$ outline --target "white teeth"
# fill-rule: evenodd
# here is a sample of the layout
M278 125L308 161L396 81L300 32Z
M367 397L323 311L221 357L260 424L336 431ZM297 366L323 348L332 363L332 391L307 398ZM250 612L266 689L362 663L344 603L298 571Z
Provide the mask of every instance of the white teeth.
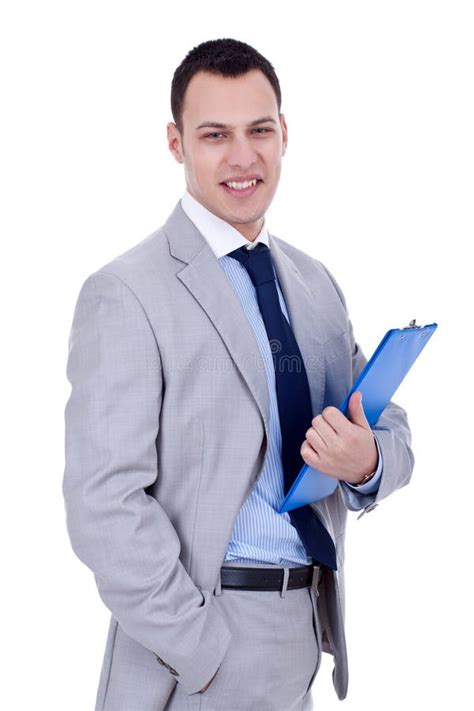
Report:
M227 182L226 185L231 188L239 190L245 189L256 184L257 180L258 179L253 179L249 181L239 182Z

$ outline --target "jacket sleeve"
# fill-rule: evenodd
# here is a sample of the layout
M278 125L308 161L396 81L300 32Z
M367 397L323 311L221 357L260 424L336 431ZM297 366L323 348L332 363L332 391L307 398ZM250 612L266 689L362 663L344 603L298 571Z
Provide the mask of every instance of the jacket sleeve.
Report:
M411 434L406 411L400 406L391 401L386 407L380 416L377 422L372 428L381 452L383 461L383 467L377 491L368 493L360 493L343 481L339 483L341 493L343 497L344 503L349 510L356 511L364 509L364 513L373 510L379 502L398 489L409 483L414 467L414 457L411 447ZM334 286L343 305L346 314L352 349L352 382L354 382L368 361L354 337L352 324L349 318L345 298L340 287L333 276L325 266L318 262L323 267Z
M230 641L231 633L223 617L213 604L212 592L197 589L180 560L180 540L164 509L146 490L161 475L157 468L157 440L164 383L159 349L146 313L132 290L115 274L99 270L87 278L79 293L70 333L67 372L71 390L65 409L65 467L63 483L67 530L74 552L93 573L101 599L127 634L155 654L159 662L175 675L188 694L196 693L209 681L223 657Z

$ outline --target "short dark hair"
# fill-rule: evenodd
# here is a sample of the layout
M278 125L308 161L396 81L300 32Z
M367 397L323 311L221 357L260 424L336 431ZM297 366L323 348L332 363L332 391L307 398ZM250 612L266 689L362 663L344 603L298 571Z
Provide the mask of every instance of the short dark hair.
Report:
M180 133L183 133L182 115L185 92L192 77L199 71L204 71L226 77L237 77L255 69L262 71L272 85L276 95L279 113L281 108L281 93L279 81L272 64L253 47L244 42L229 38L206 41L191 49L181 63L176 69L173 76L171 87L171 110L174 121Z

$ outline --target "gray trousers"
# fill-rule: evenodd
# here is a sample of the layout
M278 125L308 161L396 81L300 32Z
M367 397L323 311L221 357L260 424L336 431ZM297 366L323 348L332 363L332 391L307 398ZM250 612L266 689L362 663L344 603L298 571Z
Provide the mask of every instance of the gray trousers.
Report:
M218 586L214 592L215 601L233 633L231 641L216 677L204 693L186 694L179 682L175 687L166 705L166 711L210 710L231 711L310 711L313 707L310 689L321 663L321 629L317 606L317 594L309 587L291 590L271 591L256 591L225 588ZM267 568L283 567L269 564L258 564L225 562L225 566L239 566Z

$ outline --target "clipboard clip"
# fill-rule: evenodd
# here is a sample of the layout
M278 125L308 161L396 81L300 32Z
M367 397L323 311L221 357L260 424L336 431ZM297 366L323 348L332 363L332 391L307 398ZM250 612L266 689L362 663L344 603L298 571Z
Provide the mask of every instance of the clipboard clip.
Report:
M416 319L412 319L409 323L408 326L403 327L403 329L416 328L422 328L421 326L416 324Z

